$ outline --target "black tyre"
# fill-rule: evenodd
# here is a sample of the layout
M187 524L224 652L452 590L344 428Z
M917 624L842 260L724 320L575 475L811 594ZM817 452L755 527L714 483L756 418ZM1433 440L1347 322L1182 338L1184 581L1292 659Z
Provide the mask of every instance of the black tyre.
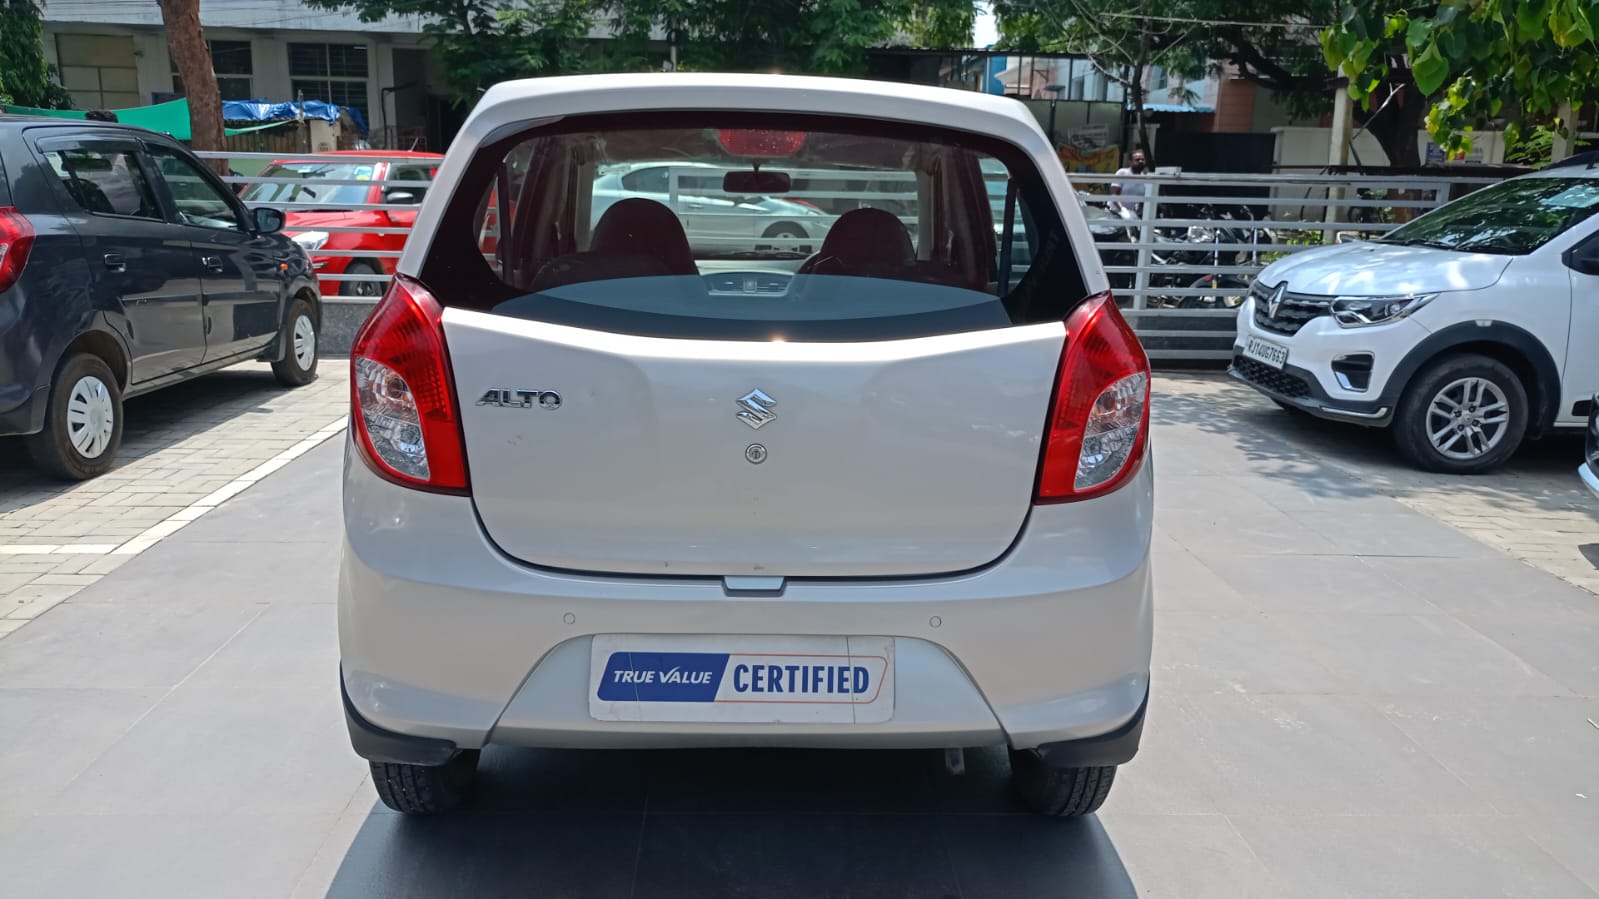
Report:
M1510 368L1494 358L1475 354L1458 354L1434 360L1414 376L1398 405L1392 427L1397 448L1411 464L1428 471L1457 474L1484 473L1503 465L1516 451L1526 434L1531 408L1524 385Z
M40 469L57 478L76 481L86 480L105 473L112 467L123 431L123 406L117 379L103 359L87 353L73 353L63 360L50 387L43 430L27 439L30 457Z
M799 225L792 223L779 223L768 228L763 234L763 238L774 239L805 239L808 235Z
M1047 764L1035 750L1011 750L1012 785L1026 807L1038 814L1061 817L1080 817L1097 811L1105 802L1114 780L1116 767L1057 768Z
M405 814L428 815L446 812L460 805L468 796L476 775L480 752L464 750L443 765L433 766L371 762L370 767L375 788L381 801L391 809Z
M381 297L384 291L384 284L378 281L339 281L339 292L340 296L352 296L376 299ZM346 267L345 274L350 275L374 276L384 274L379 266L363 261L353 261Z
M315 380L317 367L317 347L319 335L319 319L310 303L301 297L292 302L284 323L280 339L283 349L283 357L272 364L272 369L278 381L285 386L301 386Z

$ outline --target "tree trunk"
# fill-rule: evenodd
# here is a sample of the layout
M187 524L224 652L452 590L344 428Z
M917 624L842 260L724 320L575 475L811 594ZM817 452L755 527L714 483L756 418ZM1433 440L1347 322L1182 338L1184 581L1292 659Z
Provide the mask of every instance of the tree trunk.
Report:
M1387 157L1390 166L1405 168L1418 168L1422 163L1419 145L1419 132L1423 125L1428 104L1415 85L1407 76L1397 83L1400 93L1387 106L1367 122L1366 128L1379 143ZM1420 210L1407 206L1396 206L1392 211L1396 222L1407 222L1418 215ZM1419 191L1388 191L1391 198L1419 199Z
M158 0L173 62L182 80L188 102L191 127L191 148L200 151L220 151L225 149L221 100L211 57L200 22L198 0ZM226 160L211 160L211 166L221 174L227 174Z

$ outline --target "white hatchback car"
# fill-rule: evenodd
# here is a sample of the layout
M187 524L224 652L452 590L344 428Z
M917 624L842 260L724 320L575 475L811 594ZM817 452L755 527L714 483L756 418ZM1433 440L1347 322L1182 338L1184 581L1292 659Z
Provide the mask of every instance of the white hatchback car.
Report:
M702 259L779 249L795 252L813 252L833 221L814 205L778 197L732 195L723 190L724 167L707 164L644 162L607 167L599 172L593 188L590 215L592 228L617 201L641 197L664 204L678 215L693 251Z
M1077 816L1095 810L1138 745L1149 689L1152 619L1148 360L1111 298L1080 208L1045 136L1023 105L986 95L856 80L713 75L615 76L536 79L495 86L475 108L436 175L388 293L359 332L352 354L354 404L344 483L345 540L339 594L342 682L350 734L385 803L406 813L438 812L461 799L485 745L581 748L757 746L864 748L1008 745L1020 794L1042 813ZM778 179L784 167L911 174L918 184L914 234L896 213L866 207L842 215L812 258L751 254L738 270L701 266L672 211L645 196L619 200L590 228L594 167L665 154ZM996 159L1010 176L997 240L981 164Z
M1283 258L1262 271L1240 312L1231 373L1285 406L1330 419L1392 429L1400 452L1416 466L1439 472L1476 473L1504 464L1523 440L1558 429L1583 427L1599 380L1599 176L1599 169L1580 161L1499 183L1439 208L1375 240L1324 247Z

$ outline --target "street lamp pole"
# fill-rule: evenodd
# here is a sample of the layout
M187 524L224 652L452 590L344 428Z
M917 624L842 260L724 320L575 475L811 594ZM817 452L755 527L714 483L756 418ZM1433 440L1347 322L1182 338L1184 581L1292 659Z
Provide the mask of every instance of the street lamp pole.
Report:
M1049 84L1044 87L1045 92L1051 94L1047 131L1048 137L1053 148L1055 141L1055 128L1057 105L1060 99L1061 92L1065 89L1065 85L1055 84Z

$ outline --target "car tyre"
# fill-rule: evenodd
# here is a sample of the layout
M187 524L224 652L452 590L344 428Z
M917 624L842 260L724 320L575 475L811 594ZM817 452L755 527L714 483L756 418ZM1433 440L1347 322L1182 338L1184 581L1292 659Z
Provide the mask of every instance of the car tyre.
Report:
M1486 473L1504 464L1518 448L1526 434L1530 412L1528 396L1520 378L1503 362L1478 354L1458 354L1435 360L1421 370L1411 381L1398 406L1392 428L1398 451L1413 465L1427 471L1454 474ZM1433 437L1449 426L1458 410L1462 423L1435 441Z
M87 353L73 353L63 360L50 387L43 430L27 439L28 451L36 466L51 476L64 480L83 481L103 474L112 468L123 430L123 406L117 379L103 358Z
M376 299L381 297L384 291L382 283L373 281L340 281L339 286L339 295L344 296L362 297ZM385 274L377 265L363 261L353 261L346 267L344 275L376 276Z
M319 330L318 318L309 301L303 298L296 298L291 305L283 325L279 340L283 350L282 358L272 363L272 370L280 384L289 387L303 386L316 379Z
M1011 750L1010 755L1013 787L1026 807L1037 814L1059 817L1081 817L1097 811L1107 799L1117 770L1115 766L1091 767L1055 767L1046 762L1036 750Z
M370 762L371 775L380 800L394 811L414 815L431 815L444 813L458 807L469 795L475 780L480 751L461 751L443 765L435 766L379 762Z

